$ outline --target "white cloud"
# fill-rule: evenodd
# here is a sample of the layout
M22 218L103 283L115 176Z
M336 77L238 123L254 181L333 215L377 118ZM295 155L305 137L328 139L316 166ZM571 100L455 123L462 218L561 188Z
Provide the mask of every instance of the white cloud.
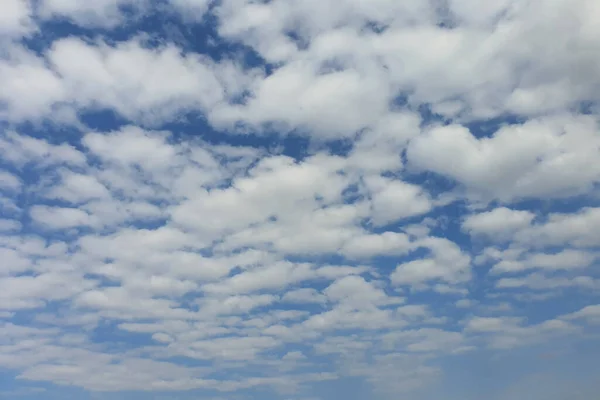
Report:
M15 37L23 36L32 31L35 26L32 19L32 8L30 0L5 0L2 5L2 13L0 13L0 41L2 36Z
M350 1L339 2L287 1L259 4L241 0L231 0L221 3L216 11L220 19L219 33L229 39L239 40L253 48L270 62L284 64L283 69L299 62L314 66L315 70L327 63L340 65L346 71L359 71L379 80L377 84L408 92L415 103L432 103L436 109L451 103L453 108L478 117L494 116L510 111L527 115L564 109L581 101L598 99L592 88L599 83L591 71L596 58L584 50L597 46L592 40L596 29L592 21L598 11L591 0L581 0L571 8L566 1L556 1L539 13L540 2L525 3L501 1L489 6L466 0L446 2L444 11L431 3L381 1L365 3ZM284 108L278 116L287 123L304 123L298 116L298 111ZM366 107L373 102L367 97L349 100ZM386 29L376 33L364 28L367 24ZM456 29L446 29L435 25L443 22L455 25ZM561 63L552 55L562 53ZM387 97L389 92L381 91L380 99ZM251 108L260 113L257 103L253 103ZM572 29L576 26L585 27L580 30ZM291 31L298 40L290 38Z
M199 371L196 380L167 378L155 364L132 382L115 380L114 390L141 389L143 384L173 390L204 388L235 391L261 385L279 387L321 377L282 376L282 370L295 373L312 364L310 352L295 368L286 361L275 363L266 356L272 352L288 353L300 343L319 350L328 338L344 332L357 332L355 350L344 349L346 356L361 347L378 349L373 354L386 358L393 343L408 352L435 358L471 350L483 344L496 348L509 348L561 336L576 329L553 322L533 327L514 322L505 333L471 327L461 334L447 327L457 316L437 314L434 306L413 303L409 294L428 288L432 294L470 296L466 286L471 280L471 254L449 238L429 236L431 230L442 230L444 224L427 217L389 232L366 224L378 215L368 200L347 198L346 189L356 186L377 204L377 196L389 186L401 189L399 194L426 201L427 209L417 212L405 202L389 202L385 221L393 221L401 212L424 213L434 206L418 185L381 177L381 169L360 168L352 158L318 152L300 161L259 151L210 145L201 141L177 142L170 132L148 131L131 126L107 133L91 132L81 137L81 151L13 134L4 140L4 152L32 198L25 209L41 238L25 240L9 231L2 237L2 258L9 261L0 282L23 291L7 290L5 310L43 309L45 304L63 302L73 306L62 316L40 316L39 323L93 329L102 319L120 323L119 329L152 337L153 345L124 353L121 364L143 355L154 361L178 355L216 364L220 375L232 363L251 376L248 365L269 365L275 380L263 380L257 376L229 381ZM522 294L574 287L595 290L598 282L587 274L595 253L565 248L563 252L532 251L528 246L549 242L533 230L547 228L568 215L539 214L539 223L524 211L524 222L508 208L504 217L480 213L462 227L493 236L508 232L515 248L485 250L486 260L514 260L529 269L555 270L576 267L580 276L556 279L545 275L498 279L492 289L501 296L513 290ZM57 368L61 363L41 352L39 356L24 354L18 368L27 379L69 380L92 390L99 384L87 377L88 362L109 353L80 356L72 369ZM577 226L562 243L575 242L594 234L579 222L594 209L569 214L565 223ZM413 388L411 379L400 370L398 387ZM360 362L352 372L366 379L373 379ZM373 257L398 265L395 270L377 266ZM71 201L77 208L49 205L48 201ZM327 355L333 364L341 360L342 349ZM52 243L48 238L60 231L63 242ZM35 177L23 174L23 169L39 171ZM493 313L483 305L469 309ZM458 307L475 304L465 297ZM334 255L347 264L326 259ZM167 370L181 366L169 363ZM23 272L35 275L21 278Z
M514 326L520 324L520 319L518 318L475 317L467 322L466 330L470 331L481 332L496 332L501 331L508 326Z
M68 299L78 293L95 286L95 282L83 279L79 276L72 274L65 274L48 272L37 276L4 277L0 279L0 296L2 308L11 310L27 308L35 308L43 306L44 302L64 299Z
M59 18L67 18L79 25L86 27L95 27L112 28L119 24L124 22L125 18L123 11L124 6L139 7L144 5L145 0L100 0L82 3L75 0L41 0L39 7L39 13L44 19Z
M3 88L0 98L4 104L0 114L6 120L20 120L49 115L54 109L55 104L66 100L67 94L58 75L45 66L43 60L32 53L20 49L14 50L9 58L0 60L0 82Z
M595 253L583 251L567 249L557 253L535 253L528 255L525 259L519 260L504 259L492 267L492 273L513 273L523 271L530 269L555 270L567 269L580 269L588 267L600 256Z
M321 197L324 205L341 200L341 193L347 184L347 179L335 172L343 167L341 159L335 157L317 156L302 163L296 163L290 158L281 156L263 159L258 165L251 170L249 176L237 179L231 186L224 189L208 191L201 189L190 199L173 208L172 215L175 222L206 235L219 236L232 230L238 231L251 225L267 222L272 217L298 224L306 217L298 211L310 212L319 207L316 197ZM260 236L248 231L250 237L243 233L230 239L233 243L248 244L246 240L254 242ZM338 218L353 217L342 212Z
M553 277L538 273L533 273L523 277L513 278L502 278L497 281L496 286L501 289L528 289L546 291L542 296L556 297L556 293L552 293L553 290L573 287L582 290L597 291L600 287L600 280L587 276L578 276L571 278L562 276ZM546 298L541 297L542 301Z
M469 308L473 305L473 301L472 301L468 299L460 299L455 303L456 307L461 308Z
M102 41L85 41L75 37L67 37L54 41L43 57L16 46L9 47L8 58L0 60L0 81L4 88L1 99L7 104L1 115L11 121L49 119L76 125L76 114L81 110L111 109L128 119L149 124L156 124L175 119L183 113L199 110L207 111L229 96L236 96L250 78L243 75L240 68L235 63L225 60L218 64L210 58L196 54L184 54L183 50L170 43L154 48L147 48L139 37L112 45Z
M413 166L453 178L477 195L490 200L495 199L506 202L519 198L540 197L565 197L585 193L600 178L600 166L596 154L598 123L593 117L585 116L562 115L531 120L524 124L503 127L490 138L476 138L466 127L459 125L439 126L412 140L408 148L408 159Z
M433 208L430 199L420 186L410 184L397 180L376 177L367 179L366 184L372 194L372 220L377 225L383 225L395 222L400 219L427 213Z
M57 230L80 227L95 226L100 225L100 221L96 220L86 212L76 208L54 207L39 205L31 208L30 215L32 219L43 227L52 230Z
M375 234L369 234L359 235L354 237L345 243L342 252L345 256L352 258L367 258L379 255L394 255L407 253L411 247L410 240L406 234L394 232L385 232L379 235Z
M600 232L598 222L600 219L600 208L588 207L590 208L584 208L574 213L553 213L549 214L546 221L518 233L515 239L519 242L536 246L558 246L570 244L579 247L594 247L600 245Z
M19 178L12 174L6 171L0 171L0 189L12 191L18 191L21 189L22 183Z
M316 73L314 65L298 62L282 67L259 83L247 105L241 106L218 106L211 114L211 120L218 126L233 125L237 122L242 122L260 130L263 124L273 123L281 127L284 132L296 128L311 131L319 131L322 137L335 137L351 135L374 122L378 116L385 114L390 96L381 95L389 91L385 84L372 76L350 70L321 74Z
M159 168L167 168L173 164L174 159L177 155L177 149L165 142L168 136L166 132L148 132L134 126L128 126L118 131L106 134L98 133L89 133L83 137L83 144L89 149L90 153L106 162L113 162L119 165L130 166L140 166L144 171Z
M8 132L0 138L0 153L5 162L12 163L20 168L28 164L38 167L54 166L58 164L66 164L72 166L77 166L84 165L86 161L85 156L71 145L67 144L53 145L44 140L38 139L12 132Z
M274 295L257 295L255 296L230 296L222 298L215 298L204 301L200 301L201 311L210 314L220 315L221 314L246 314L256 308L268 306L279 300Z
M432 4L413 1L394 2L383 0L365 4L351 0L340 2L287 1L259 4L243 0L230 0L220 3L213 9L220 37L246 44L277 67L270 76L225 65L209 68L210 74L191 59L168 54L171 48L152 51L131 43L112 50L83 44L71 39L60 41L65 56L77 51L86 52L86 66L98 79L81 80L83 64L56 65L63 74L66 88L76 84L103 106L116 108L129 118L161 119L190 107L214 105L209 99L222 99L212 73L220 74L233 95L247 90L252 94L244 106L221 103L209 116L214 123L227 126L236 121L259 128L268 121L290 129L308 129L321 135L348 136L363 128L372 128L390 115L388 103L400 93L409 94L410 105L427 103L450 114L483 117L496 116L508 111L527 115L564 110L582 102L597 100L598 79L593 73L597 60L590 49L596 48L594 17L598 11L592 0L578 0L572 8L565 0L557 1L538 12L537 0L530 4L503 1L484 6L465 0L447 2L445 12ZM99 26L110 27L123 22L122 7L134 8L128 17L157 12L170 13L172 9L134 0L104 0L82 5L71 0L44 0L39 7L42 18L63 17L87 27ZM170 67L179 70L178 74L165 74L151 85L136 84L136 75L117 65L118 59L149 67L144 81ZM188 21L199 19L207 9L207 0L178 0L168 3ZM37 99L45 106L65 100L64 93ZM145 94L136 99L125 93L126 88ZM455 30L437 26L443 22L455 25ZM201 76L206 85L200 85L191 76ZM38 71L36 82L51 71ZM194 97L189 92L193 90L207 94ZM173 104L158 98L178 98ZM157 117L141 110L150 107ZM93 100L80 98L87 106ZM56 60L59 55L51 52L50 58ZM382 30L366 29L369 24ZM120 84L104 86L111 80ZM327 69L333 70L326 74L319 73ZM34 91L39 85L29 85Z
M171 0L172 6L178 9L184 19L189 19L194 21L201 20L205 13L208 9L211 2L210 0Z
M105 107L114 109L128 118L153 122L171 118L175 114L198 107L203 108L219 102L224 96L222 87L211 69L210 62L194 55L183 55L180 50L171 44L155 49L147 49L137 40L121 43L114 47L101 43L94 45L75 38L67 38L56 41L48 54L49 60L58 74L63 77L62 85L74 101L78 102L81 107ZM140 64L146 68L140 69Z
M63 171L60 184L52 187L44 196L51 199L60 199L74 204L78 204L84 202L95 199L101 199L110 197L110 193L105 186L100 183L95 177L70 171Z
M324 290L324 294L332 301L356 308L361 308L370 304L377 304L386 298L386 294L380 289L376 288L373 284L366 281L361 277L357 276L348 276L337 280Z
M487 212L472 215L466 218L462 225L463 230L473 235L485 235L495 240L504 239L509 235L524 228L529 227L536 215L528 211L514 210L504 207L500 207Z
M484 3L474 0L450 0L448 7L454 16L462 23L478 27L484 27L495 24L497 20L501 17L503 12L516 9L517 5L510 0L502 0L491 3Z
M323 303L326 301L326 297L322 294L321 294L316 290L312 288L303 288L289 291L283 296L282 300L293 303Z
M265 387L290 398L303 398L321 382L339 378L366 381L374 386L372 397L419 397L419 387L434 388L452 356L460 354L464 362L516 348L581 340L599 319L591 300L600 288L597 272L600 214L596 206L600 176L597 106L597 3L591 0L541 2L452 0L441 2L378 0L281 0L276 2L183 0L155 3L144 0L107 0L85 3L63 0L10 1L0 19L0 170L0 319L0 367L14 370L21 379L81 387L91 391L223 391L243 400L249 388ZM166 37L130 30L156 18L165 21ZM112 113L124 125L90 129L112 123L96 111ZM66 32L45 32L46 26L64 20ZM206 36L186 43L186 36L206 29ZM446 118L433 123L429 110ZM502 125L508 112L519 118ZM74 24L86 37L70 34ZM40 28L40 36L20 39Z
M5 232L18 231L22 226L20 222L15 220L0 218L0 232Z
M222 294L235 293L243 294L263 290L284 290L288 285L301 282L308 279L315 277L315 272L310 264L296 264L289 262L280 262L246 271L227 279L223 282L204 285L203 290L210 293Z
M505 350L513 348L541 342L549 340L553 337L559 337L570 334L576 333L579 329L578 327L559 319L548 320L537 324L526 325L524 318L512 317L474 317L466 322L465 332L478 335L488 342L489 346L496 349L501 349Z
M600 324L600 305L589 305L573 313L563 316L564 319L575 320L582 319L586 320L591 323Z
M453 284L456 284L470 280L470 272L471 263L470 256L466 254L454 243L446 239L430 237L421 240L415 243L415 247L420 247L429 249L431 255L425 258L421 258L403 263L398 265L395 270L390 276L392 283L396 285L417 285L432 281L439 280Z
M18 251L7 246L8 247L0 247L0 254L5 262L0 272L3 276L10 276L13 274L27 271L31 267L33 263L26 255L22 254Z
M377 120L374 124L355 140L353 148L348 158L349 168L358 168L368 174L400 170L403 166L401 154L409 140L417 135L421 132L420 123L422 122L420 117L415 113L404 111L387 113Z
M408 352L436 352L443 351L450 352L455 349L460 347L463 343L463 337L461 333L445 331L437 329L426 328L422 329L389 334L385 338L388 345L404 345Z

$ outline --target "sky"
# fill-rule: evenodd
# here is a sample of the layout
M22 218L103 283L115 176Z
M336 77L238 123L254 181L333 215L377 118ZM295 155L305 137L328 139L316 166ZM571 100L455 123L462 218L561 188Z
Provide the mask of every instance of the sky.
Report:
M0 0L0 399L146 400L593 400L600 389L600 103L600 1L590 0Z

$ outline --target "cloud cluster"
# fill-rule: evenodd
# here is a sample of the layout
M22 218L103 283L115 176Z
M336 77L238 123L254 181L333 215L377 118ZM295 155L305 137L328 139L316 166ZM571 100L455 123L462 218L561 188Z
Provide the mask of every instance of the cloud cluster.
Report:
M93 392L148 391L199 391L202 395L247 398L264 389L287 398L320 398L325 385L340 393L346 378L368 383L370 396L390 398L402 393L413 396L444 381L449 362L469 363L480 357L583 340L598 332L600 233L600 119L597 113L600 9L593 0L499 1L490 4L473 0L424 1L202 0L105 0L86 3L64 0L9 0L0 14L0 351L0 367L14 371L21 381L80 387ZM185 38L177 42L150 29L160 23ZM209 39L190 38L190 30Z

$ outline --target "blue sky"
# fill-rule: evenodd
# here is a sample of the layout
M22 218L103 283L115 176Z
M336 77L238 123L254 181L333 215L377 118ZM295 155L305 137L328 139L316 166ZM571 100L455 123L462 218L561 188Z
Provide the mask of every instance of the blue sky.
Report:
M274 399L297 400L363 399L452 400L591 400L599 389L598 338L600 319L600 122L598 113L600 8L593 0L524 1L306 0L96 0L4 0L0 8L0 367L0 399Z

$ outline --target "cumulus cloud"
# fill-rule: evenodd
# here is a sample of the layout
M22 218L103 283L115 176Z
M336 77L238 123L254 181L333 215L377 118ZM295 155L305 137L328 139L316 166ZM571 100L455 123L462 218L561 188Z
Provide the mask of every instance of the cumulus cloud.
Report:
M472 215L466 218L462 225L462 229L473 235L485 235L497 239L529 226L536 215L528 211L514 210L505 207L501 207L490 211Z
M421 258L397 265L396 270L389 276L394 284L413 284L417 285L427 281L438 280L454 284L460 283L468 280L470 275L470 256L466 254L454 243L446 239L430 237L415 243L418 248L425 248L429 250L431 256Z
M22 183L18 177L6 171L0 171L0 189L11 191L12 192L21 190Z
M138 38L112 45L104 41L92 42L73 37L67 37L54 41L44 56L20 48L11 49L8 59L0 62L0 77L5 88L2 99L5 104L4 119L17 121L24 119L59 119L82 110L112 109L126 118L151 125L174 119L181 113L199 108L211 109L220 102L226 100L227 94L236 95L240 85L246 80L233 62L224 61L219 64L208 58L195 54L184 54L183 50L170 43L156 49L150 49ZM135 66L146 65L141 69Z
M454 386L474 387L447 367L454 362L472 371L484 360L498 369L495 378L508 375L497 355L541 369L536 351L592 339L598 328L600 142L598 112L598 7L593 0L518 1L306 0L259 2L247 0L150 2L145 0L107 0L85 3L68 0L6 0L0 18L0 365L24 382L45 382L63 398L62 385L80 387L94 395L106 391L188 391L190 396L244 399L261 395L299 399L340 397L349 378L374 398L465 398ZM569 353L563 364L577 363L582 355Z
M577 311L567 315L563 316L563 318L568 319L587 319L594 323L600 323L600 307L597 305L589 305Z
M476 138L466 127L459 125L439 126L414 139L408 147L408 160L416 167L450 177L484 198L506 201L522 198L553 197L573 196L587 192L598 180L598 171L593 159L597 158L597 121L595 117L566 115L531 120L524 124L507 126L500 129L490 138Z
M88 27L112 28L125 22L124 9L128 7L134 8L139 8L145 5L146 0L101 0L84 4L83 5L73 0L42 0L39 5L38 14L45 19L55 19L53 18L67 19L81 26Z
M12 38L26 35L30 33L35 26L32 18L33 8L29 0L7 0L2 7L3 11L0 17L0 40L1 40L7 37Z

